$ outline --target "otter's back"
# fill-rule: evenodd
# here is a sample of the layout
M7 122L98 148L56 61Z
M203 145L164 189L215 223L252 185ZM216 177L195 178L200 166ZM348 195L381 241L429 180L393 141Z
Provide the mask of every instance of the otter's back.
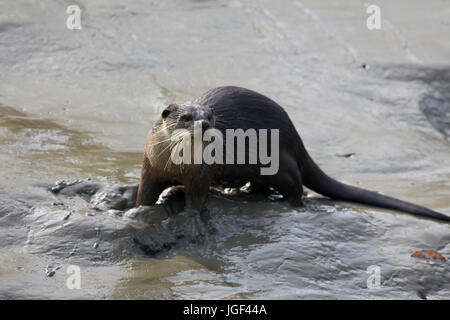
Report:
M196 100L195 102L201 105L213 108L216 119L216 128L222 131L226 129L241 129L246 130L251 128L256 129L280 129L280 136L284 134L291 134L295 129L289 117L282 107L272 100L263 95L248 89L232 86L216 87L208 91Z

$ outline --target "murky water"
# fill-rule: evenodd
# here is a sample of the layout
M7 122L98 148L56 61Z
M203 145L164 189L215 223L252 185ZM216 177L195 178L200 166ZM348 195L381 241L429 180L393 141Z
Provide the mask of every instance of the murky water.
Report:
M377 1L382 13L382 30L370 31L366 28L366 5L359 1L115 1L76 1L82 11L82 30L68 30L66 8L74 1L11 1L0 2L0 298L173 298L374 299L450 298L449 265L420 265L409 256L418 249L435 249L450 258L450 225L383 210L309 197L301 209L292 209L285 203L271 199L211 195L208 238L200 244L177 240L164 225L165 212L160 205L139 216L124 210L124 203L112 209L107 205L123 199L138 182L145 135L166 104L192 100L210 88L220 85L236 85L250 88L271 97L286 109L314 159L326 172L340 180L408 200L450 215L450 41L450 3L446 1ZM81 289L69 290L66 283L70 264L81 267ZM367 289L368 266L379 266L381 273L381 288ZM77 181L70 192L51 193L56 181Z

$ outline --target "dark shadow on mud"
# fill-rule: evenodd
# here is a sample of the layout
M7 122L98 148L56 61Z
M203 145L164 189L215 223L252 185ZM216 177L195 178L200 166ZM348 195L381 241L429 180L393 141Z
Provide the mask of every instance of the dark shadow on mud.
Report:
M450 137L450 66L445 66L427 67L415 65L394 65L382 67L378 70L382 70L384 78L389 79L400 80L408 82L413 81L419 81L427 85L429 91L422 95L418 103L420 109L432 126L448 140Z

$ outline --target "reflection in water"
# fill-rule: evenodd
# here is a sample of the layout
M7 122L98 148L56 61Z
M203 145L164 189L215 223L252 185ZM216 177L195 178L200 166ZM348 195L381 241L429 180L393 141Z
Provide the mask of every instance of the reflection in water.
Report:
M27 176L34 182L44 179L48 181L52 178L57 179L63 177L79 176L102 177L111 177L125 183L134 181L139 172L141 152L115 151L97 142L90 136L48 120L44 120L34 116L30 116L9 107L0 105L0 124L1 128L0 145L1 155L5 169L0 174L4 177L0 181L5 182L12 173ZM22 186L23 181L16 181L11 184L9 180L7 185L0 185L5 188L10 188L16 185ZM134 166L135 172L128 172L129 168ZM125 163L128 169L123 169Z
M180 255L174 255L163 260L151 258L128 262L126 275L116 287L111 298L128 299L203 299L242 298L240 295L236 294L239 290L220 280L221 276L214 271L210 271L204 266L195 261Z

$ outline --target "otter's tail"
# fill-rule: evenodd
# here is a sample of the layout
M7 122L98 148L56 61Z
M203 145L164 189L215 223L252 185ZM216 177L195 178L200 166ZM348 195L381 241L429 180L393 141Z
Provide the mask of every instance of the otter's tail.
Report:
M370 205L383 208L396 210L412 214L418 216L435 219L443 221L450 222L450 216L445 215L427 208L380 194L376 192L367 190L344 184L333 179L324 173L305 151L306 157L301 157L300 163L302 175L303 184L309 188L319 193L332 199L353 202Z

